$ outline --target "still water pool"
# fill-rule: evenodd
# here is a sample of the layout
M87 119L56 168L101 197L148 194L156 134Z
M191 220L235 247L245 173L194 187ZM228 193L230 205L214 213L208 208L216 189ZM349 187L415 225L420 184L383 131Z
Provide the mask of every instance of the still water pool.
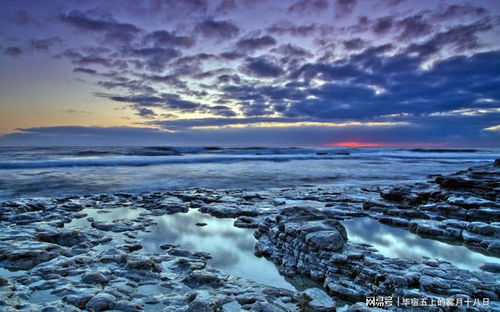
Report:
M367 243L374 247L386 257L397 258L407 258L421 261L423 257L435 258L450 262L460 268L468 270L479 270L479 267L486 263L500 263L500 259L475 252L461 245L453 245L429 239L423 238L402 228L398 228L383 224L374 219L367 217L360 217L341 222L346 228L348 235L349 241Z

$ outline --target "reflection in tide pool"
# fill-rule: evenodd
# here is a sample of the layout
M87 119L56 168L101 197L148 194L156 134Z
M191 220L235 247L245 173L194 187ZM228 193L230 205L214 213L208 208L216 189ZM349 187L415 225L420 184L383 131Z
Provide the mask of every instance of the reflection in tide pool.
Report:
M416 260L422 260L423 255L432 258L436 258L450 262L460 268L470 270L478 270L485 262L500 263L500 259L484 255L473 251L461 245L453 245L429 239L423 238L405 229L393 227L380 223L372 218L364 217L344 221L342 223L346 228L349 240L353 242L360 242L370 244L378 250L385 256L395 258L408 258Z
M166 243L180 244L182 248L193 251L209 252L213 258L209 262L212 266L230 274L252 280L266 285L294 290L295 288L281 276L273 263L263 258L256 257L253 252L256 241L253 235L253 230L233 227L234 219L219 219L192 209L187 213L181 213L161 216L156 219L157 224L148 228L150 232L140 234L144 251L149 252L161 252L159 246ZM196 223L206 223L206 226L197 226Z

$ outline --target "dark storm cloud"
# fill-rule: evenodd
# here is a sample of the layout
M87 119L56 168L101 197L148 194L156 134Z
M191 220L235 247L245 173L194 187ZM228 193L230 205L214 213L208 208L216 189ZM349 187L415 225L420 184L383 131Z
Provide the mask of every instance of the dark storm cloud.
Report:
M270 78L277 77L283 74L283 69L272 61L267 59L263 57L259 57L257 58L247 58L246 62L242 67L242 71L246 74L250 76L265 78Z
M21 48L17 47L15 47L11 46L4 49L4 54L7 55L15 57L18 57L22 55L23 54L23 50Z
M237 48L245 51L249 51L251 52L256 50L270 47L276 44L278 42L272 37L267 35L267 36L260 37L256 37L239 40L236 45Z
M230 39L234 37L239 33L239 29L233 22L226 20L221 21L211 20L206 20L196 25L195 32L200 34L207 38L224 39Z
M192 47L195 43L194 39L187 36L180 36L165 30L161 30L159 31L155 31L146 35L144 38L144 42L147 44L152 44L157 47L181 47L188 48Z

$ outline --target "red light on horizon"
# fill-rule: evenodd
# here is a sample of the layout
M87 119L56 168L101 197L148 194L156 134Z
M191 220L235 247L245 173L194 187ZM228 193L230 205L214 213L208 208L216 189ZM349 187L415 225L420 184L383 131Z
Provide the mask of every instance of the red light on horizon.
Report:
M438 143L384 143L368 142L346 141L344 142L338 142L326 144L327 146L342 147L386 147L409 146L424 146L433 147L444 146L444 144Z

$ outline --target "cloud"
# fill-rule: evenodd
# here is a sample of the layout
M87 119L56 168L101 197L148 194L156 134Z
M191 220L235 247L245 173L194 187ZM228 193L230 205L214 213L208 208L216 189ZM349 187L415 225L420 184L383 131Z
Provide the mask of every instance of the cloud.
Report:
M300 0L291 5L288 9L288 11L293 12L297 12L299 13L307 11L320 11L325 10L328 8L329 4L327 0Z
M230 39L236 36L239 32L239 28L235 24L230 21L226 20L222 21L210 20L206 20L196 25L195 32L200 34L207 38L220 39Z
M366 46L366 43L363 39L359 38L355 38L353 39L347 40L343 42L344 48L347 50L359 50Z
M313 24L305 25L295 25L289 22L281 22L272 24L271 26L266 29L269 33L282 35L286 34L296 36L309 36L313 34L313 33L317 31L317 25Z
M104 33L107 40L112 42L116 41L123 42L130 42L141 30L133 24L127 23L121 23L117 21L109 13L100 13L96 10L90 11L92 10L84 11L74 10L66 14L60 15L60 20L80 31L100 33Z
M19 56L23 55L23 50L21 48L12 46L4 49L4 54L7 55L15 57L19 57Z
M135 48L124 50L123 53L130 56L137 57L143 61L145 66L152 71L158 72L164 70L167 63L177 57L181 56L181 52L179 50L172 48L150 47L146 47L142 48Z
M388 16L384 17L378 18L373 26L373 32L376 34L381 35L385 34L389 31L390 31L393 25L393 19L391 16Z
M155 31L146 35L144 38L144 41L146 44L151 43L156 47L181 47L188 48L192 47L195 43L194 39L187 36L179 36L173 33L163 30Z
M335 6L336 8L336 16L338 17L342 17L350 14L353 10L355 6L357 1L355 0L336 0Z
M488 11L484 8L480 7L476 7L469 4L453 4L448 6L447 6L445 10L441 12L435 14L436 21L437 20L450 19L463 17L468 15L479 16L485 15Z
M151 118L156 116L156 113L152 110L148 108L139 107L137 110L137 115L138 115L145 118Z
M216 11L219 13L228 13L228 12L233 10L237 8L236 1L234 0L222 0L218 6L217 5Z
M267 36L243 39L239 40L236 44L236 48L246 51L250 51L252 52L256 50L265 48L270 47L276 44L277 42L273 37L266 35Z
M413 15L400 20L396 24L396 28L400 30L399 34L397 38L400 40L411 40L430 34L432 30L431 24L424 19L423 15Z
M97 71L93 69L80 67L76 67L78 68L73 69L73 72L78 73L83 73L91 75L96 75L97 73Z
M478 34L492 29L492 25L487 21L481 21L470 24L456 26L444 31L436 33L428 40L423 43L417 43L411 44L408 48L408 52L416 52L422 57L427 57L445 49L451 49L454 53L458 53L466 51L471 51L481 47L478 37Z
M31 48L36 50L40 50L47 51L52 47L57 44L62 42L62 40L58 37L50 37L52 38L40 39L31 39L29 43Z
M283 74L283 71L281 67L269 60L260 56L259 58L248 58L243 66L241 70L246 74L250 76L258 77L263 78L270 78L277 77Z
M156 128L106 127L92 127L70 126L30 128L20 129L16 132L0 136L0 146L50 146L71 145L104 146L157 145L226 146L261 146L272 145L276 146L321 145L343 141L359 141L395 144L393 143L405 144L419 142L450 145L461 145L469 143L471 138L470 133L474 133L474 145L481 146L487 144L498 146L500 136L498 131L476 131L483 124L479 121L471 126L462 127L460 119L441 120L443 127L434 120L420 126L405 124L390 126L377 126L373 127L360 125L333 127L315 126L277 127L254 127L204 128L192 129L178 128L176 132L171 132ZM243 136L244 142L240 141Z

